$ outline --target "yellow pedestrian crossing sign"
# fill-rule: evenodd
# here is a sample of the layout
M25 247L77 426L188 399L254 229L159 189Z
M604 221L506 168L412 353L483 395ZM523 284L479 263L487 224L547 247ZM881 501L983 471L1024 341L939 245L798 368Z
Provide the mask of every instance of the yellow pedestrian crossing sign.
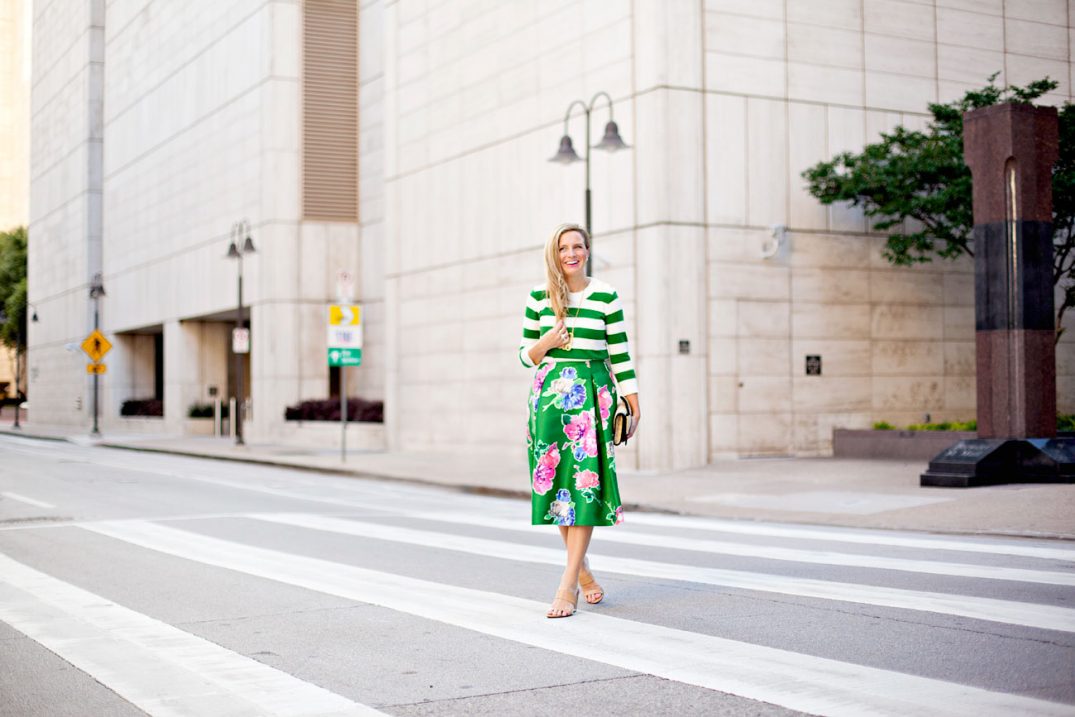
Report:
M95 329L82 343L80 348L95 362L99 362L104 355L112 348L112 345L107 339L99 330Z

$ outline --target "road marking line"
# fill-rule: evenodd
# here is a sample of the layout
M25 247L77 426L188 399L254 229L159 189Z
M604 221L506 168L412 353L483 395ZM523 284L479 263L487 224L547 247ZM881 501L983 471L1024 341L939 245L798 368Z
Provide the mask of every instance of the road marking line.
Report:
M994 580L1003 580L1075 587L1075 570L1071 573L1007 567L944 562L817 550L758 545L632 532L621 530L603 530L599 540L651 547L758 558L781 561L889 570ZM532 532L546 528L521 522L482 516L482 527L510 531ZM444 512L412 511L400 511L399 516L451 523L458 523L458 515Z
M943 537L923 538L894 535L878 532L866 534L833 530L822 526L806 527L750 523L688 516L670 516L635 512L630 515L631 523L682 529L695 529L736 534L851 543L875 546L880 545L921 549L968 552L1075 561L1075 549L1070 548L979 542Z
M553 651L816 714L860 716L922 714L979 716L983 714L1070 715L1071 706L926 678L586 612L569 620L550 621L543 617L548 605L531 600L427 581L231 542L159 525L132 521L97 524L87 530L166 554L378 606Z
M56 507L52 504L27 497L17 493L4 491L0 493L4 497L41 508L52 509Z
M226 714L245 715L383 715L380 712L149 617L0 555L0 619L88 674L142 710L154 715Z
M1075 609L996 599L798 578L598 555L589 556L594 569L601 571L822 599L943 614L1058 631L1075 632ZM563 564L563 550L429 531L422 531L377 523L307 514L247 514L246 518L320 531L344 534L474 554L501 559L556 565Z

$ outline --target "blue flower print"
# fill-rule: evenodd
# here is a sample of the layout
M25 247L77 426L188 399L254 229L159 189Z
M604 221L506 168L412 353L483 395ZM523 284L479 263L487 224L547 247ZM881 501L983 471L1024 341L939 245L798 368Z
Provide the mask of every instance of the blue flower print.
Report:
M566 502L570 502L571 498L569 489L558 489L556 496L556 500Z
M563 409L566 411L574 410L583 406L586 400L586 389L584 383L577 383L571 387L568 393L563 396Z
M575 512L574 508L569 508L567 515L559 519L558 518L558 522L554 521L556 525L573 526L575 523Z
M573 367L566 367L560 372L560 377L566 379L573 381L577 378L577 370Z
M584 460L587 456L585 448L582 445L578 445L574 448L573 455L576 461L580 461Z

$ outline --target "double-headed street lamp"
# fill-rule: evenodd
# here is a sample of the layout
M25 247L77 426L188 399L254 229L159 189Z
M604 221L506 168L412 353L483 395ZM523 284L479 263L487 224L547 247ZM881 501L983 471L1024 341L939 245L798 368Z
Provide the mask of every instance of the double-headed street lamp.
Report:
M15 321L16 342L15 353L15 415L13 428L20 429L21 425L19 420L21 399L20 396L20 348L22 344L21 327L21 317L16 314ZM23 310L28 307L32 309L32 321L36 323L39 319L35 308L29 302L23 301ZM7 313L0 308L0 324L6 323L8 319Z
M243 378L242 353L240 344L244 343L240 338L244 330L243 287L243 255L252 254L256 251L250 235L250 223L244 219L232 225L231 232L231 240L226 257L238 260L238 302L235 331L233 335L233 348L237 391L233 419L235 427L236 445L244 445L242 430ZM249 346L248 333L245 346Z
M569 105L564 118L564 132L557 152L549 161L567 164L585 160L585 228L591 239L591 250L586 267L586 275L592 275L592 235L590 173L590 118L598 100L603 97L608 101L609 119L605 126L605 133L602 139L594 148L612 152L629 147L619 135L618 125L613 120L613 101L606 92L601 91L595 94L589 104L577 99ZM586 146L584 158L580 158L574 149L571 138L568 133L568 125L573 109L579 105L585 114L586 120Z

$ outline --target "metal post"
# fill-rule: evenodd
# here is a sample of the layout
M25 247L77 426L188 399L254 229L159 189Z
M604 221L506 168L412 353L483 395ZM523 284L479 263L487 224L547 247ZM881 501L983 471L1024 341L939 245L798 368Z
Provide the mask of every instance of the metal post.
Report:
M219 397L215 397L213 407L214 413L213 417L214 421L213 426L213 436L222 436L222 409L221 400Z
M347 398L346 375L346 366L340 365L341 403L341 427L342 431L341 440L341 462L346 462L346 439L347 417Z
M244 388L243 376L242 355L234 350L234 345L232 350L235 354L235 366L237 387L236 398L236 410L233 418L235 429L236 445L245 445L242 433L242 419L241 414ZM242 295L243 275L243 263L241 252L238 259L238 307L236 325L236 329L242 329L244 324Z
M235 437L235 430L236 400L234 396L229 398L229 437Z
M98 420L99 414L99 374L95 372L93 376L93 425L91 433L92 436L100 436ZM94 327L95 331L99 330L99 298L95 291L94 300Z
M585 115L586 121L585 181L585 228L590 241L590 251L588 252L585 272L586 276L592 276L592 264L593 244L590 171L591 137L591 131L590 124L592 108L592 102L586 109Z

